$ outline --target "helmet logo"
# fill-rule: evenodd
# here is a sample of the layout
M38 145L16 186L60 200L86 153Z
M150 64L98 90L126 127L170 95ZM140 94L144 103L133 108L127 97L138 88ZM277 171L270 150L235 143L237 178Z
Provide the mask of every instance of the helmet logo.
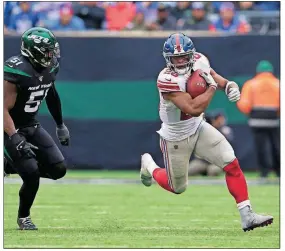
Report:
M28 38L32 40L36 43L40 43L43 42L47 44L50 43L49 39L44 37L32 34L33 35L29 35Z
M179 45L174 45L174 54L185 53L185 52L181 44L177 44Z

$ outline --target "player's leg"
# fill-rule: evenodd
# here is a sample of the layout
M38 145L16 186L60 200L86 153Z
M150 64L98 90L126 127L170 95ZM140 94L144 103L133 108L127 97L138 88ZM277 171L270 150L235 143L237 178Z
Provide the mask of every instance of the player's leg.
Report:
M222 173L222 169L219 167L213 164L208 164L207 169L207 176L217 176Z
M265 178L269 176L268 175L270 171L271 165L269 157L271 156L271 152L270 150L271 148L270 143L271 145L270 138L270 134L268 129L255 128L252 130L253 134L257 153L257 158L259 167L261 174L260 172L261 177Z
M190 176L203 175L207 175L207 168L209 164L209 163L204 160L198 158L194 158L196 159L191 160L189 164L189 168L188 175Z
M14 147L10 145L10 141L8 135L4 133L4 145L6 152L10 157L13 162L13 166L22 179L23 183L19 192L19 201L18 218L17 222L21 230L37 230L36 226L32 222L30 216L30 210L35 198L39 187L40 175L36 160L34 158L26 157L27 156L19 157L18 154L14 151Z
M270 134L271 141L272 159L273 168L275 172L277 177L280 177L280 128L272 128Z
M35 130L33 134L29 139L29 142L38 147L37 154L37 159L39 163L39 167L41 175L41 177L48 178L55 180L59 179L65 176L67 167L63 156L61 152L52 138L49 134L44 128L39 125Z
M253 213L249 199L247 186L245 178L238 161L231 146L224 136L217 130L208 123L204 122L202 127L200 128L199 137L194 151L196 155L218 166L223 169L225 173L227 186L229 191L234 198L237 204L238 210L239 208L242 223L242 227L244 231L251 230L255 228L271 224L273 220L273 216L264 216Z
M161 138L160 141L160 146L163 154L164 160L165 168L159 168L155 163L149 154L145 154L142 156L142 160L141 177L143 184L149 186L151 183L144 181L150 181L152 176L160 186L166 190L176 194L181 194L186 190L188 182L188 174L189 162L190 156L193 150L193 145L188 138L184 140L177 142L173 142L167 141Z

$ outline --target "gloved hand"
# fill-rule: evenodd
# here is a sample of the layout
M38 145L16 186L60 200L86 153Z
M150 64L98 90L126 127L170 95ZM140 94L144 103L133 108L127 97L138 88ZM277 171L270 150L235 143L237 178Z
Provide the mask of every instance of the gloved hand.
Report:
M237 102L240 98L240 91L238 85L234 82L231 81L227 83L225 90L227 96L230 102ZM233 84L233 87L230 87L231 84Z
M217 88L217 84L213 78L212 75L205 72L201 72L203 73L200 73L200 76L204 78L208 85L214 87L216 90Z
M18 156L19 158L26 157L30 158L37 157L32 149L38 149L38 147L37 147L26 141L26 140L23 136L18 133L14 133L10 138L10 141L11 147Z
M68 146L70 141L70 136L68 128L63 124L58 126L57 125L56 132L57 138L58 138L61 144L61 145L66 146Z

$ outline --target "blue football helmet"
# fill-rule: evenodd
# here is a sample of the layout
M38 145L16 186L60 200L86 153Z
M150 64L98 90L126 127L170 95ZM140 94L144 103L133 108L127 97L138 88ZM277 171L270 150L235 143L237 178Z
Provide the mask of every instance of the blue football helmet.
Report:
M163 55L166 61L167 67L176 72L179 74L185 74L192 69L193 66L195 61L194 56L195 51L196 51L193 43L191 39L187 36L182 33L175 33L171 35L170 35L166 41L165 42L163 48ZM177 62L173 62L180 58L184 59L182 63Z

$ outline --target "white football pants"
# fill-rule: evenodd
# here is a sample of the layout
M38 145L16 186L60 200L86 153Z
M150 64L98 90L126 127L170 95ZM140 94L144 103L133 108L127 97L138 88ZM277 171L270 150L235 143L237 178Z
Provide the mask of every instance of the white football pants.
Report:
M198 157L207 161L221 168L223 168L233 161L236 158L232 147L223 135L216 129L208 123L204 121L202 121L195 134L192 135L184 140L175 142L176 141L168 141L160 137L160 146L162 151L169 184L176 193L181 193L186 190L188 182L188 172L190 156L194 153Z

